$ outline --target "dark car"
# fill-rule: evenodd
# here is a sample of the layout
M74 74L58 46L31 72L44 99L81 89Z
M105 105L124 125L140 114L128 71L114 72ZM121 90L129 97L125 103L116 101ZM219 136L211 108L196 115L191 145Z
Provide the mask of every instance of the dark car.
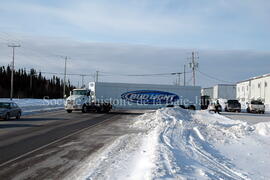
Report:
M12 102L0 102L0 119L2 119L9 120L11 117L15 117L16 119L20 119L20 118L22 111L16 103Z
M241 112L241 105L238 100L228 100L225 104L225 111L228 112Z

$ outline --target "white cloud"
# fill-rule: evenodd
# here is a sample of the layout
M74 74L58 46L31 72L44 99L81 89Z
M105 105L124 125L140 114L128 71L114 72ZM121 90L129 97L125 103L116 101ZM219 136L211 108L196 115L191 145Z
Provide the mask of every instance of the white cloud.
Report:
M66 55L72 58L68 62L68 73L94 74L96 70L108 73L101 73L101 75L118 74L140 74L159 73L176 72L183 71L183 65L188 63L187 57L190 56L191 49L187 49L167 47L160 47L141 45L134 45L115 43L86 43L75 41L70 39L54 38L29 37L27 38L19 38L23 42L22 47L16 49L16 68L34 68L38 70L49 72L63 72L64 60L56 55ZM219 79L235 82L245 79L252 76L269 73L270 59L270 52L242 51L212 50L200 49L198 50L200 58L199 61L201 71L210 75L215 76ZM143 83L172 84L176 77L172 76L164 77L135 77L113 76L101 76L102 81ZM6 65L11 62L11 49L2 44L0 47L0 65ZM198 83L204 87L218 83L221 83L206 77L198 73ZM70 76L70 78L75 85L81 77ZM92 81L94 77L87 77L84 81ZM188 74L188 80L192 77Z

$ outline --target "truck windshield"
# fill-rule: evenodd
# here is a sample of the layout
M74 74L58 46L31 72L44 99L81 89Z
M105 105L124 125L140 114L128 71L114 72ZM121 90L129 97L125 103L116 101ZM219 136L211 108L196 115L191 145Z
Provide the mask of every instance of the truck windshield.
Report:
M0 108L9 108L10 107L10 103L8 103L0 102Z
M258 105L262 105L264 104L260 101L252 101L251 104Z
M87 90L73 90L73 93L71 94L76 95L87 95Z
M238 100L228 100L228 104L238 104L239 103Z

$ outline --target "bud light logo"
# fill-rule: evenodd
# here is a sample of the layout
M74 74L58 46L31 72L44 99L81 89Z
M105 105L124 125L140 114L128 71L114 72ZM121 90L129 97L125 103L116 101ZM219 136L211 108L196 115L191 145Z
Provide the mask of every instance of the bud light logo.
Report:
M150 90L136 90L138 91L133 91L127 92L121 95L121 98L128 101L133 103L144 104L171 104L179 100L179 96L175 94L167 92L162 91Z

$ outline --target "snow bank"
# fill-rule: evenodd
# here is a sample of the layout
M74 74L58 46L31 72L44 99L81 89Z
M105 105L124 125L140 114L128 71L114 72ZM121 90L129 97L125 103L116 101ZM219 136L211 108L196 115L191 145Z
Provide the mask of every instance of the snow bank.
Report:
M17 103L22 110L23 111L23 115L31 114L39 112L50 111L61 109L65 108L64 107L64 100L62 99L13 99L14 102ZM0 98L0 102L10 102L10 99L4 98Z
M67 179L169 179L270 179L270 173L269 169L270 165L270 123L261 123L251 126L244 122L232 120L217 114L212 114L206 111L190 111L179 108L167 108L158 110L153 113L147 113L139 117L130 127L135 132L121 137L111 145L92 157Z

